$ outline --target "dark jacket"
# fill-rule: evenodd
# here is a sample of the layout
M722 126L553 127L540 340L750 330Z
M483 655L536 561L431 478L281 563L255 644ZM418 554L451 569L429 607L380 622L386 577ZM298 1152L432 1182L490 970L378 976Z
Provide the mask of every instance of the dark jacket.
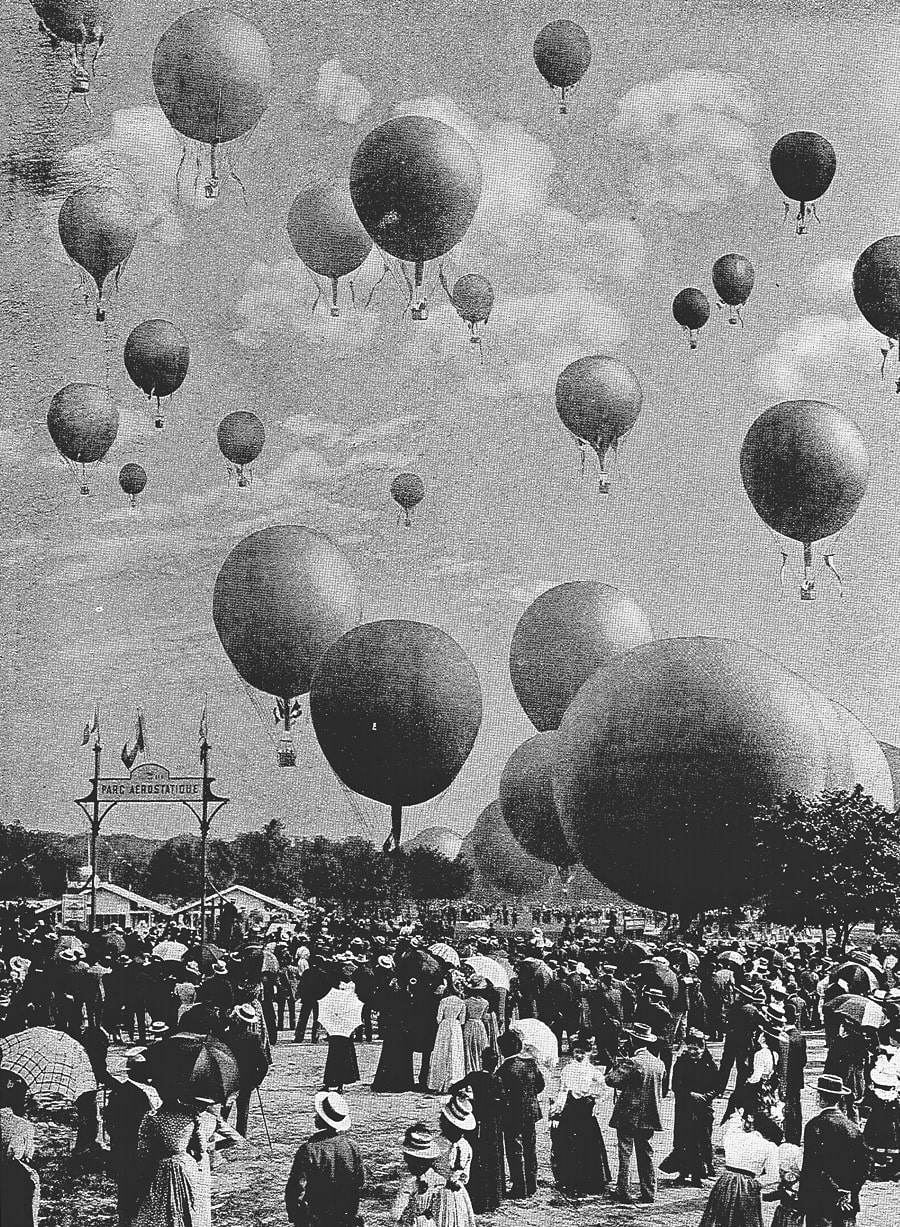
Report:
M514 1055L503 1061L496 1071L496 1077L502 1088L503 1094L502 1114L505 1127L514 1131L521 1127L524 1122L541 1120L542 1114L538 1098L545 1085L543 1076L533 1060L519 1055Z
M867 1177L867 1148L861 1132L838 1108L827 1108L807 1123L803 1141L803 1161L799 1184L799 1205L809 1220L832 1217L842 1194L848 1194L853 1211L859 1213L859 1193Z
M114 1176L127 1173L128 1166L136 1164L138 1131L145 1115L152 1109L151 1099L146 1090L131 1080L117 1081L109 1092L104 1115L105 1126L109 1137L110 1160Z
M294 1224L337 1223L353 1222L358 1217L360 1197L365 1181L362 1159L359 1149L346 1133L335 1133L323 1130L315 1134L297 1150L285 1190L285 1201L288 1219Z
M610 1122L610 1127L628 1136L642 1130L661 1131L660 1108L662 1082L665 1072L663 1063L643 1047L632 1056L618 1060L606 1077L606 1084L619 1092Z

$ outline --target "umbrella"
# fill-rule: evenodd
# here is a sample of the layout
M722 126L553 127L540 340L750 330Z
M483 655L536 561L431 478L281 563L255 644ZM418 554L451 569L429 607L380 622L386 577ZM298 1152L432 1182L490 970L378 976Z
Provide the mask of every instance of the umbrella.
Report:
M558 1063L558 1043L556 1037L547 1025L537 1019L529 1018L513 1021L509 1029L519 1034L523 1044L523 1051L531 1055L540 1063L553 1067Z
M64 1032L44 1027L35 1027L3 1037L0 1041L0 1064L6 1071L18 1074L25 1081L32 1095L53 1094L74 1100L83 1093L97 1089L97 1083L87 1053L80 1043Z
M212 1036L188 1032L180 1032L165 1037L150 1046L146 1058L151 1080L162 1098L180 1100L207 1099L222 1105L238 1090L239 1078L237 1062L230 1048Z
M628 941L624 950L625 955L630 958L650 958L652 955L652 950L649 945L641 941L632 939Z
M187 946L179 942L173 941L162 941L152 948L152 955L166 961L180 961L187 950Z
M183 962L193 961L197 963L203 971L208 971L214 962L224 961L226 952L216 945L209 943L204 946L202 961L201 960L201 949L199 944L190 947L183 956Z
M446 943L440 942L429 947L429 953L454 967L460 967L460 959L458 953Z
M842 994L831 1001L829 1005L833 1013L854 1022L861 1027L879 1029L884 1025L885 1019L884 1011L878 1004L860 995L852 994Z
M743 967L745 962L744 958L740 954L735 951L725 951L718 956L719 962L728 963L736 967Z
M869 992L873 992L880 987L878 977L872 969L855 962L850 962L843 965L831 974L833 980L844 978L854 991L867 986Z
M510 975L503 966L495 960L483 955L474 955L463 961L478 975L489 981L496 989L510 989Z
M319 1002L318 1022L327 1035L349 1037L358 1029L362 1021L363 1003L353 990L332 989Z
M686 948L681 948L675 952L681 959L684 965L690 973L694 971L699 967L699 957L694 951Z
M125 942L123 936L117 933L106 933L101 936L97 944L96 949L99 954L105 954L117 955L122 953L125 949Z

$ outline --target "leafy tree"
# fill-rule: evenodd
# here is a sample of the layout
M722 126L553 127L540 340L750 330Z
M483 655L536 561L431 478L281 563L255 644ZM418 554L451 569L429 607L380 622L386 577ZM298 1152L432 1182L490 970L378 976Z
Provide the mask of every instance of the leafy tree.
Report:
M828 928L834 928L838 944L845 950L852 930L859 923L884 920L900 911L900 823L896 816L883 809L858 787L852 792L836 792L809 799L792 793L754 820L759 891L767 913L774 921L791 924L814 923L820 925L826 945Z
M298 859L293 845L285 835L281 819L274 818L267 822L261 831L242 833L230 845L234 876L232 880L241 882L274 898L288 902L299 893L300 879Z
M200 870L201 842L199 836L181 834L160 845L151 855L141 888L151 897L168 897L184 901L196 899L200 893ZM220 889L235 881L231 845L223 840L209 840L207 852L207 865L209 878Z
M396 858L397 869L403 894L412 899L423 909L430 901L457 899L469 893L474 875L472 867L462 859L451 860L429 847L413 847L399 853Z
M44 832L27 831L19 822L7 825L0 823L0 898L45 897L60 896L65 889L68 869L76 867L78 858L63 847L58 837Z

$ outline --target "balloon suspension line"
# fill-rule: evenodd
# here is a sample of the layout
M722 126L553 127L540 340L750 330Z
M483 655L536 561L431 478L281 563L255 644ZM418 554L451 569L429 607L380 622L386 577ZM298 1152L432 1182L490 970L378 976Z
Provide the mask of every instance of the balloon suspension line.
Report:
M568 109L569 87L565 86L561 86L559 92L558 98L559 104L559 114L565 117L568 113Z
M70 87L62 113L65 114L73 97L81 97L88 112L94 114L88 97L91 86L91 75L85 64L86 32L84 41L74 42L70 57L71 64Z
M174 183L175 191L171 202L176 205L180 202L181 184L181 177L183 169L186 163L188 151L187 142L183 140L181 154L175 176Z
M424 260L416 260L414 264L414 285L411 297L411 316L414 321L426 321L429 315L424 285Z
M697 329L692 329L687 326L683 326L683 330L687 335L689 342L689 348L695 351L698 347L698 339L699 335Z
M339 294L338 276L331 276L331 301L330 314L332 318L340 317Z
M310 314L314 316L319 303L323 298L322 288L317 276L304 264L303 267L316 290L316 296L310 308Z
M399 850L401 844L402 830L402 805L391 804L391 829L389 834L383 845L382 851L386 853Z
M800 586L800 600L805 601L813 601L815 597L815 578L813 570L812 544L808 542L803 542L803 579Z
M407 529L411 527L411 521L410 512L408 508L403 507L397 514L397 526L404 525Z

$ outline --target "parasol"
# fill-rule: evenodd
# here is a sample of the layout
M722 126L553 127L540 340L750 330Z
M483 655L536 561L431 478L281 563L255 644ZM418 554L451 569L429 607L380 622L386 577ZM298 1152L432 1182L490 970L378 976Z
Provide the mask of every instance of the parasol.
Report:
M718 957L718 961L722 963L727 963L736 967L743 967L745 962L744 959L738 952L729 950L721 953Z
M880 986L878 977L870 967L854 962L844 964L832 973L832 980L845 979L855 995L859 995L858 990L867 988L870 993L876 991Z
M498 989L510 989L510 975L503 966L495 960L483 955L474 955L464 960L468 967L472 968L476 975L481 976Z
M522 1040L524 1053L532 1056L540 1063L554 1068L557 1064L559 1055L557 1039L549 1027L538 1019L526 1018L512 1022L509 1029L518 1033Z
M152 955L165 961L181 961L183 956L187 951L187 946L179 942L173 941L162 941L152 948Z
M24 1079L32 1095L51 1094L74 1100L83 1093L97 1089L97 1083L87 1053L80 1043L64 1032L44 1027L35 1027L3 1037L0 1041L0 1063L5 1071L15 1073Z
M684 965L689 972L696 971L699 966L699 957L694 951L687 948L681 948L675 952L681 959Z
M429 951L433 956L454 967L460 967L460 959L457 951L446 943L438 942L429 947Z
M150 1078L163 1100L189 1101L195 1099L207 1099L222 1105L238 1090L239 1080L237 1062L230 1048L212 1036L188 1032L180 1032L166 1036L148 1048L146 1058Z
M204 946L201 959L201 948L199 944L191 946L185 953L182 960L186 963L190 961L196 962L202 971L209 971L214 963L225 960L226 953L223 949L216 945L209 943Z
M861 1027L879 1029L885 1024L885 1014L881 1007L876 1003L860 995L852 994L842 994L828 1003L834 1015L844 1017Z
M319 1002L318 1022L327 1035L349 1037L361 1026L363 1003L353 990L332 989Z

